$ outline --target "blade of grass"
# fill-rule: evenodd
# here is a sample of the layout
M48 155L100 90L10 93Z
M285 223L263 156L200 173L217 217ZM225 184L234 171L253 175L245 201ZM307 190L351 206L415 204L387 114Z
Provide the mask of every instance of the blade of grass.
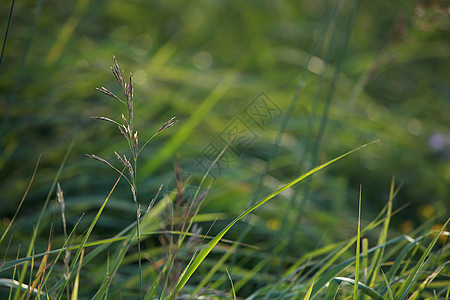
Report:
M383 297L373 289L372 289L366 285L360 282L355 284L355 280L350 278L342 277L336 277L331 280L338 282L338 284L337 288L339 288L339 285L344 282L349 283L355 286L358 286L360 291L362 292L373 299L378 300L383 300ZM326 298L329 299L334 299L334 297L332 298Z
M450 217L441 228L427 248L406 280L402 288L397 295L397 297L401 297L397 299L403 300L406 299L407 295L413 284L417 279L419 269L422 267L425 260L430 254L433 248L440 236L442 232L443 232L450 220Z
M15 1L16 0L12 0L11 3L10 11L6 27L5 34L2 46L2 48L0 56L0 67L2 62L7 40L9 29L11 22L13 12Z
M369 247L368 244L368 240L369 239L365 238L362 240L363 262L364 278L364 282L367 282L368 273L367 275L368 269L368 251Z
M231 284L231 288L233 296L233 299L236 300L236 293L233 283L231 276L227 268L226 270L227 274Z
M202 278L201 282L197 285L195 289L192 293L192 297L191 298L198 294L201 289L207 285L212 277L224 264L227 260L234 252L237 248L239 243L235 242L226 252L214 265L209 271L206 275L202 276Z
M335 299L341 283L341 281L333 280L331 280L327 289L327 292L325 296L325 300L333 300Z
M314 280L311 284L311 285L307 293L304 298L304 300L309 300L311 296L314 284Z
M44 0L37 0L33 10L34 14L28 37L24 49L14 84L13 89L8 99L8 104L5 112L4 112L2 125L0 131L0 141L3 141L3 137L6 131L10 116L18 93L22 82L22 78L25 68L27 59L34 37L34 32L41 13ZM0 153L3 152L3 147L0 147Z
M358 287L359 281L360 261L360 246L361 232L360 228L361 220L361 205L362 191L362 187L360 186L359 200L358 211L357 232L356 250L355 263L355 277L354 292L353 297L355 300L358 299Z
M313 174L320 170L337 161L349 155L354 152L363 148L369 145L379 141L380 140L376 140L359 147L348 152L319 166L300 176L283 186L266 197L253 205L236 218L227 226L211 241L202 249L192 263L192 264L186 267L175 288L168 299L175 299L175 298L198 267L201 263L225 234L227 233L230 228L242 218L274 197L283 191L287 189Z
M17 269L17 267L14 267L13 272L11 279L11 283L9 295L8 299L11 299L12 295L13 286L16 280L15 279L14 280ZM18 251L16 256L16 260L19 256L21 247L20 248L20 244L19 243Z
M450 295L450 281L447 288L446 298L444 299L448 300Z
M399 189L395 190L395 177L393 177L391 182L388 201L387 206L387 210L383 228L380 233L378 240L378 245L384 244L386 241L389 228L390 221L392 214L392 208L393 200ZM370 268L371 272L369 276L368 282L370 287L374 286L376 281L378 270L380 270L381 262L385 250L384 247L377 251L376 251L372 259L371 267Z
M78 267L75 279L72 293L71 298L71 300L76 300L78 299L79 281L80 273L84 255L84 247L81 252L80 261L80 262L78 265Z
M384 280L385 281L389 296L389 298L390 300L394 300L393 294L389 283L385 274L381 268L381 272L383 276Z

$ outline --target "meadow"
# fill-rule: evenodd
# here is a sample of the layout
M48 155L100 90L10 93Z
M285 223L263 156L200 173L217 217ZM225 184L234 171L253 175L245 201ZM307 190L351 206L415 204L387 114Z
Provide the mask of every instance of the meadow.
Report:
M232 1L158 1L78 0L69 2L41 0L4 3L0 6L0 29L3 37L0 64L0 256L0 299L450 299L449 219L450 193L449 10L446 1Z

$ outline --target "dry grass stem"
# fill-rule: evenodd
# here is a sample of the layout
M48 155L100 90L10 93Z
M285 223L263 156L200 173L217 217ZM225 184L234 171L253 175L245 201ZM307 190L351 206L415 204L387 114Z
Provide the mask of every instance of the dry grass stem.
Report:
M165 129L166 129L173 126L174 125L179 121L174 119L176 118L174 117L171 118L171 119L164 124L162 126L158 131L158 133Z
M104 87L100 87L102 88L96 88L96 90L104 94L116 99L117 100L126 105L126 103L114 94Z
M120 125L119 123L109 118L105 117L90 117L93 119L102 120L113 123L119 125Z

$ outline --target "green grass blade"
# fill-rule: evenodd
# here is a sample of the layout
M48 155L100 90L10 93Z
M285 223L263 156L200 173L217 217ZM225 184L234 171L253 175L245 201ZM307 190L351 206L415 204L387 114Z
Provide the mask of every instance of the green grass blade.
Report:
M226 270L227 274L230 281L232 290L233 298L235 300L236 300L236 293L232 279L230 274L227 268Z
M381 272L385 281L389 296L389 298L390 300L394 300L393 294L389 283L386 276L382 270L381 271Z
M448 300L450 295L450 282L447 289L446 298L444 299Z
M362 189L360 185L359 203L358 208L358 216L357 233L357 237L355 263L355 277L354 292L354 296L353 296L355 300L358 299L358 289L359 279L360 259L360 246L361 232L360 228L361 220L361 199Z
M391 181L389 196L387 207L386 217L385 219L383 228L380 233L378 241L378 245L383 245L386 241L391 217L392 213L392 206L393 200L398 190L396 192L394 188L395 186L395 177L393 177ZM384 247L375 252L373 257L371 266L370 268L371 272L369 276L368 282L370 287L373 287L376 281L377 273L380 268L382 258L384 254Z
M341 282L336 280L331 280L329 284L325 298L325 300L334 300L336 297L338 290L340 286Z
M320 170L337 161L349 155L354 152L363 148L380 140L377 140L361 146L346 153L321 165L298 177L287 184L278 189L266 197L253 205L236 218L227 226L211 241L202 249L194 260L184 271L180 279L175 288L171 294L169 298L174 299L181 290L192 275L206 257L220 240L229 230L233 226L242 218L274 197L283 191L294 185L313 174Z
M311 285L307 293L304 298L304 300L309 300L311 296L314 284L314 280L311 284Z
M3 41L2 48L0 56L0 67L2 62L4 53L6 47L6 43L10 26L13 12L15 1L16 0L12 0L11 3L10 11L9 15L5 32L4 40Z
M427 248L408 277L403 285L402 290L401 288L400 292L396 295L401 297L397 299L403 300L406 299L407 295L413 284L417 279L418 274L419 270L423 265L425 261L425 260L430 254L432 249L438 240L441 234L446 227L450 220L450 217L441 228Z
M364 284L360 282L355 284L355 280L350 278L342 277L334 277L330 283L331 286L331 282L336 281L338 282L338 287L343 282L349 283L355 286L358 286L359 290L360 291L371 298L372 299L379 300L383 300L383 297L373 289ZM329 299L333 299L335 298L331 298Z
M71 297L71 300L77 300L78 298L79 284L80 270L81 272L82 263L84 255L84 248L81 253L80 260L80 264L79 262L78 267L76 275L73 289Z
M238 242L235 242L220 259L219 261L214 264L214 265L205 276L204 275L201 281L196 287L192 295L196 295L201 289L209 283L211 278L220 268L220 267L224 265L226 261L231 255L235 251L239 244Z

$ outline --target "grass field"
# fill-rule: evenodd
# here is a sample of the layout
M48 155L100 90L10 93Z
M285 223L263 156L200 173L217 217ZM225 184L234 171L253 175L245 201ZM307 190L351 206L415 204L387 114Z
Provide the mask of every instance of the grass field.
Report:
M0 23L3 40L0 67L0 205L0 237L0 299L441 299L450 299L449 241L450 173L449 13L446 1L220 1L155 1L77 0L72 3L40 0L5 3L0 6Z

